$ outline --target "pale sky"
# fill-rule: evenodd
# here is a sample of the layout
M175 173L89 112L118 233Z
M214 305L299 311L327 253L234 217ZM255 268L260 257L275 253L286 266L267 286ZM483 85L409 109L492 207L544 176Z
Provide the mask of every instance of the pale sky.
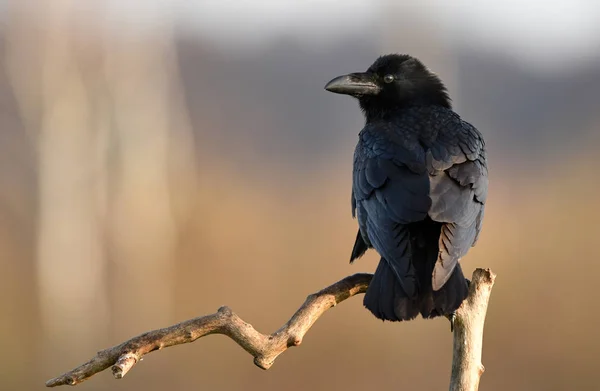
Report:
M385 20L387 29L396 19L398 25L416 15L431 20L432 24L445 39L458 40L476 49L504 51L518 61L549 68L598 57L600 51L600 0L407 0L401 1L377 0L107 0L97 3L81 2L81 10L94 19L93 4L109 4L111 21L115 24L126 23L128 29L150 26L154 23L173 18L179 27L189 33L200 34L204 39L224 41L229 45L247 46L254 44L265 44L285 35L317 45L369 28L377 34L385 34L385 28L378 31L381 21Z

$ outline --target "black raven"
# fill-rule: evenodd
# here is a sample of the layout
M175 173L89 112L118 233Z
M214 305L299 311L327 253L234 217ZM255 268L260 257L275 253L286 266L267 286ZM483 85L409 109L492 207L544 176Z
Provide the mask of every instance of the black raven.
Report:
M359 229L351 256L351 262L363 255L368 248L375 248L381 259L364 298L364 305L379 319L393 321L411 320L420 313L425 319L444 315L452 321L454 312L468 295L468 283L463 274L459 261L476 242L481 229L488 186L488 175L484 140L476 128L463 120L451 108L450 99L442 81L417 59L408 55L391 54L380 57L363 73L354 73L334 78L325 87L327 91L356 97L367 120L355 149L352 192L352 215L358 219Z

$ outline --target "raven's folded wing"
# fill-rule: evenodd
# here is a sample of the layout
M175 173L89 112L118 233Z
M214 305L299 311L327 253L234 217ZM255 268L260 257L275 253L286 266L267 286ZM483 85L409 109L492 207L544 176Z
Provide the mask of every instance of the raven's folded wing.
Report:
M429 214L432 220L444 223L439 240L439 255L432 275L432 286L434 290L439 290L449 278L457 263L477 241L481 228L488 187L488 177L485 144L479 132L471 125L455 117L445 123L426 156L431 185L430 194L432 204Z
M372 126L364 129L361 133L361 139L355 153L353 180L353 205L356 209L361 235L367 245L372 245L387 262L393 270L406 294L410 297L415 294L417 285L415 271L410 259L410 240L406 224L422 220L426 217L431 205L429 194L429 179L426 168L424 151L419 144L412 148L406 142L396 143L385 136L389 134L383 129Z

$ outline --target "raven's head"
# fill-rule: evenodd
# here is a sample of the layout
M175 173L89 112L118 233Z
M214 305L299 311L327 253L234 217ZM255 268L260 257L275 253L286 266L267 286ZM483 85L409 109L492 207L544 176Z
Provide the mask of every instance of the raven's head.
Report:
M450 101L446 89L441 80L417 59L408 55L391 54L379 57L364 73L353 73L337 77L330 81L324 88L328 91L341 94L350 95L358 99L361 107L369 117L382 115L403 107L420 104L431 105L438 105L450 108Z

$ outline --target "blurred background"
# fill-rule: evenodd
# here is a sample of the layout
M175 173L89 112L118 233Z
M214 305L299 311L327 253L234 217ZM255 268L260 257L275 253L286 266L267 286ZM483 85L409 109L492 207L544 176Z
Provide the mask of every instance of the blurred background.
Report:
M380 53L405 52L419 57L447 83L456 111L479 128L487 140L491 180L484 230L478 244L462 262L467 275L476 267L491 267L498 275L489 308L484 341L482 390L596 390L600 351L597 277L600 265L594 254L600 230L598 151L600 144L600 3L593 0L523 0L406 1L399 4L373 0L266 1L103 0L1 0L0 7L0 381L2 390L42 390L45 381L82 363L98 351L137 334L214 311L225 303L264 334L274 331L286 321L309 294L351 273L374 271L378 257L373 253L351 266L347 263L357 228L350 209L352 152L364 120L353 99L324 92L323 85L338 74L365 70ZM267 373L255 367L250 356L225 337L212 337L150 355L120 382L107 371L78 386L78 390L361 390L368 389L445 390L449 381L452 337L446 319L395 324L379 322L362 307L362 298L354 298L327 312L308 333L301 348L286 352Z

